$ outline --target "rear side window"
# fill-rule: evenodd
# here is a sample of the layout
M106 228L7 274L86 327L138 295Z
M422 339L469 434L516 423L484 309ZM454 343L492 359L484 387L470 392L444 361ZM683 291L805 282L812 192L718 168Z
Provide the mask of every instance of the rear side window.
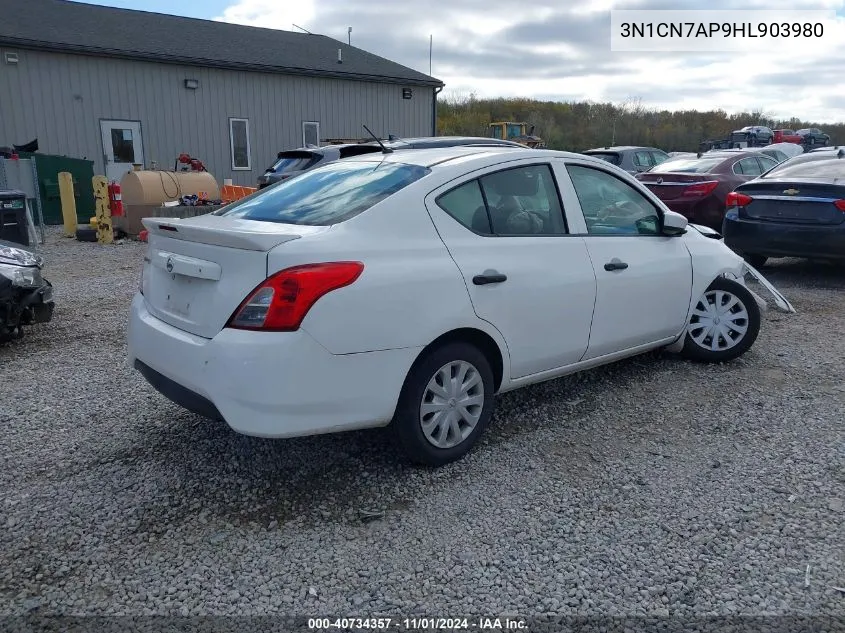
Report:
M349 159L342 161L336 161L271 186L214 213L218 215L261 221L301 225L324 226L343 222L363 212L429 173L429 169L421 166L396 163L361 162Z
M746 158L737 162L733 167L733 173L740 175L760 175L762 172L760 165L756 159L757 158Z
M549 165L533 165L497 171L464 184L438 197L436 203L456 220L474 232L484 235L513 236L542 235L566 235L566 228L554 178Z
M478 180L472 180L442 195L436 200L437 204L456 220L474 232L485 234L491 234L490 224L484 200Z
M621 156L617 153L607 152L609 153L595 152L589 152L588 155L605 161L618 166L621 162Z
M322 155L306 152L298 153L283 153L272 166L271 169L274 173L279 174L304 170L317 163L321 159Z

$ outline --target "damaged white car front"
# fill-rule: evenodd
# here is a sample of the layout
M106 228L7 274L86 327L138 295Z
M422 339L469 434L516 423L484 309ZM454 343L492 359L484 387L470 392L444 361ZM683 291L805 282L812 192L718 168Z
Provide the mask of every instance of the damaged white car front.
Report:
M23 326L49 322L52 318L54 308L53 289L49 281L42 276L43 258L35 253L12 242L0 240L0 343L23 336Z
M748 275L771 295L774 308L785 313L796 313L795 309L782 293L756 269L747 262L740 256L732 251L724 244L721 234L705 226L694 224L687 225L696 230L700 235L716 241L735 258L735 269L731 272L725 272L724 276L742 282L755 299L762 310L766 310L769 303L745 283Z

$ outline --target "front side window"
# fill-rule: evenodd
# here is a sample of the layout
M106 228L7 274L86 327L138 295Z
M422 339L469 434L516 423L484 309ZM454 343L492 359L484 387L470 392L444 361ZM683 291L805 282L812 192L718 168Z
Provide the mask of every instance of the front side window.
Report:
M660 152L651 152L652 160L655 166L660 164L664 162L670 158L670 155Z
M614 152L609 152L605 153L599 152L593 152L588 154L588 155L605 161L618 166L621 162L621 158L619 154Z
M365 162L352 159L333 162L306 172L294 178L280 182L219 210L215 214L252 220L300 225L323 226L340 223L363 212L429 173L429 169L421 166L396 163Z
M660 235L660 214L657 208L641 193L620 179L599 169L577 165L568 165L567 169L581 207L586 223L588 233L592 235Z
M512 236L541 235L561 235L567 233L562 210L551 168L547 165L535 165L504 170L486 175L455 188L437 198L436 204L470 230L483 235Z

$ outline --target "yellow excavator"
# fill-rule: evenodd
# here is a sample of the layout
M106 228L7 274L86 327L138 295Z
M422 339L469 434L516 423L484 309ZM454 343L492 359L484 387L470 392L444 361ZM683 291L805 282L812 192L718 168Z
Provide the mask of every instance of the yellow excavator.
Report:
M528 129L528 124L524 122L493 122L489 124L490 133L490 137L495 139L508 140L516 142L530 148L542 149L546 147L546 143L539 137L534 135L534 125Z

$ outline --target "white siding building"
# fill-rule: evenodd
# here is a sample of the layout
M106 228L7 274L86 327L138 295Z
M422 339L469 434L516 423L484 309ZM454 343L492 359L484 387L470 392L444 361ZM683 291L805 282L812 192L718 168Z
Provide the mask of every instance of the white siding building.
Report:
M280 151L334 138L365 137L364 124L383 137L393 134L402 137L434 135L436 95L444 85L437 79L325 36L274 30L55 0L0 0L0 146L21 145L37 138L41 152L94 160L96 171L117 179L135 163L170 170L181 152L202 160L219 181L230 177L235 184L252 185Z

